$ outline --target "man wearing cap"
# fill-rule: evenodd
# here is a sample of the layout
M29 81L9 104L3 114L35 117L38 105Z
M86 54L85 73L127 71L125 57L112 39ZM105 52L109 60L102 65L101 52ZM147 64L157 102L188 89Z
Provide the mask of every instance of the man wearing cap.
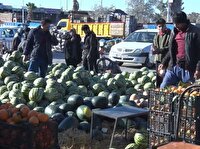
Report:
M200 29L197 27L191 24L189 20L187 19L187 15L183 12L182 11L177 13L173 16L173 22L175 26L170 38L169 47L169 51L168 56L167 56L163 59L162 63L159 67L159 69L163 69L167 67L169 61L169 65L160 88L164 88L170 85L176 85L181 81L185 83L188 82L194 82L195 79L199 79L200 77L200 45L199 47L200 41Z

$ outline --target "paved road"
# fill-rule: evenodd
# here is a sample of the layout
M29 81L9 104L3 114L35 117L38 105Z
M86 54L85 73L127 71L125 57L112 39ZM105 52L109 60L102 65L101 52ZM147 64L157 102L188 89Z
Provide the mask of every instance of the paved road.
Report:
M141 65L132 64L128 63L125 63L120 67L122 71L124 71L131 72L136 71L142 67ZM55 52L54 50L53 55L53 59L54 57L53 62L54 63L65 63L64 57L64 53L62 52L55 51L57 52Z

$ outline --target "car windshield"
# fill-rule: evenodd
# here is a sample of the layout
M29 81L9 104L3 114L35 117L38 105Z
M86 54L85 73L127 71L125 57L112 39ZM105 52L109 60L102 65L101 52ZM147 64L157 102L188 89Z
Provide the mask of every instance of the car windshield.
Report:
M132 33L123 41L128 42L147 42L152 43L153 41L154 35L155 37L156 32L134 32Z

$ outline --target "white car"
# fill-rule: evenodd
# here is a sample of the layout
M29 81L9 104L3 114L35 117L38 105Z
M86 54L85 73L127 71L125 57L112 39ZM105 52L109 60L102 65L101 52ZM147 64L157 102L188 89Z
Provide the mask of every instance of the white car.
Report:
M18 27L11 27L5 26L7 27L0 27L0 43L1 41L4 45L5 46L9 49L11 49L12 45L12 41L14 37L14 35L18 32L16 31L20 28Z
M130 34L124 41L117 44L111 47L111 49L109 53L109 57L110 59L119 63L119 65L122 65L124 63L131 63L142 64L143 66L152 67L153 63L152 65L150 58L152 58L151 49L154 37L157 34L158 30L156 29L140 29L142 30L138 30Z

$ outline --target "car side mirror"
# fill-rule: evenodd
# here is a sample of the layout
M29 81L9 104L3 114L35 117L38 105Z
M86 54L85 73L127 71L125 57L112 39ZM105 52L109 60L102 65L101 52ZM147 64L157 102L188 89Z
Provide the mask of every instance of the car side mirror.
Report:
M55 28L60 29L61 29L61 26L58 26Z

